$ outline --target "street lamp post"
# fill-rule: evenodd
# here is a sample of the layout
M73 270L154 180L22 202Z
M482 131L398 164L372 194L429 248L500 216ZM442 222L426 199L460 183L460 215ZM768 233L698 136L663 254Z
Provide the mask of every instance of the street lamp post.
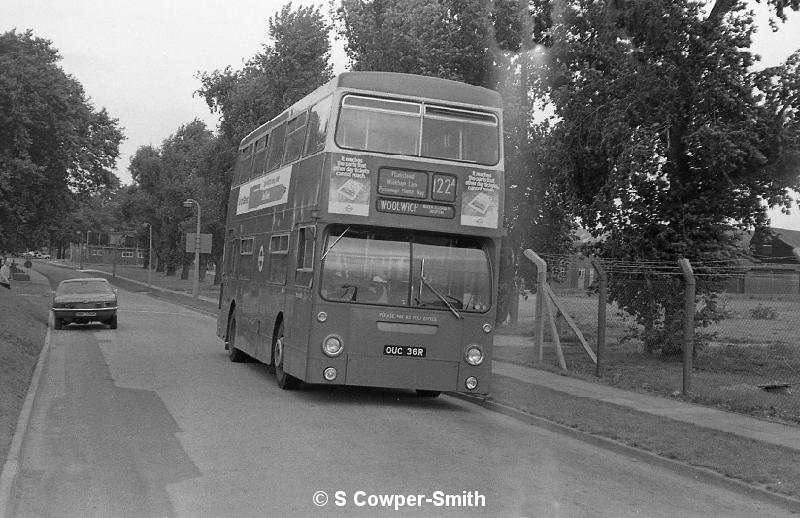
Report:
M83 239L84 235L82 231L79 231L80 238L79 257L79 269L83 271L84 265L84 260L83 253L84 244Z
M194 275L192 293L193 298L197 300L199 293L199 273L200 251L200 241L201 219L201 210L200 205L195 199L188 199L183 202L183 206L189 208L196 205L197 211L197 220L195 240L195 262L194 266L195 270Z
M149 237L148 258L148 289L152 291L152 224L148 222L144 223L149 226Z

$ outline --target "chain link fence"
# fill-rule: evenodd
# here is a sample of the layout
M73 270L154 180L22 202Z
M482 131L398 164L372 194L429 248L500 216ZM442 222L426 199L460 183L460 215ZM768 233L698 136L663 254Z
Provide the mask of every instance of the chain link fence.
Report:
M525 338L512 347L496 347L495 358L571 372L625 388L676 396L683 394L689 400L753 414L800 422L800 265L785 264L733 265L723 262L693 263L688 278L678 263L646 262L592 261L585 257L542 255L547 265L547 284L554 297L537 297L536 287L522 291L515 326L501 327L499 333L512 332ZM550 306L542 309L541 350L537 346L537 299ZM686 306L687 283L694 283L696 294ZM684 353L688 329L692 354L687 358Z

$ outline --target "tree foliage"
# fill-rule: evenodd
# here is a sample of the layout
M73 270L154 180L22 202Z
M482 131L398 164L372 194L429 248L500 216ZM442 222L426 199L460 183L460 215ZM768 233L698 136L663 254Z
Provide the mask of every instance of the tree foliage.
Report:
M194 231L195 227L188 224L194 213L190 209L183 207L183 202L190 197L198 201L202 209L216 206L216 200L210 198L202 180L214 163L212 159L217 139L202 121L196 119L180 128L161 143L160 149L149 146L140 147L131 159L129 170L138 187L135 200L145 208L147 212L138 211L131 215L136 219L135 226L141 229L142 235L149 230L144 228L145 223L152 225L154 240L154 254L158 261L157 269L171 275L189 259L185 251L183 236L188 231ZM201 232L220 219L219 214L208 211L201 215Z
M492 30L489 3L478 0L438 0L433 2L422 0L343 0L334 10L338 32L345 42L345 49L354 70L394 71L446 78L482 86L491 86L492 48Z
M230 67L208 73L198 73L202 87L196 92L203 96L212 112L220 114L219 134L215 136L199 119L182 126L158 147L141 146L131 160L129 167L136 189L128 193L130 204L123 204L131 209L134 202L146 210L129 210L143 236L149 232L144 222L152 225L157 268L171 274L181 265L186 266L191 256L183 251L183 237L186 232L195 232L196 211L183 207L183 201L190 197L199 202L201 209L201 232L213 234L212 260L220 267L225 236L224 229L230 185L239 141L258 126L276 116L293 103L330 79L328 27L317 8L304 6L295 10L288 4L269 20L269 34L272 44L264 44L261 52L250 59L242 70L236 72Z
M292 104L331 78L330 47L328 36L329 27L317 7L301 7L296 10L291 10L291 4L287 4L269 20L269 36L273 44L263 44L262 51L248 61L242 70L236 71L229 66L222 70L200 73L201 88L197 92L205 98L210 110L221 115L220 131L224 138L237 147L240 140L259 125L275 117Z
M551 28L553 45L547 67L548 91L560 120L551 133L566 191L571 196L583 225L595 235L604 237L596 252L605 257L630 261L655 260L673 262L682 257L697 261L721 261L733 257L734 230L766 224L765 204L786 204L788 187L799 188L797 156L800 135L796 121L798 96L796 63L753 73L755 58L749 50L754 29L752 17L741 1L718 1L707 16L700 2L663 0L594 2L578 0L562 3ZM611 296L623 307L637 315L651 337L665 344L665 354L681 351L671 323L680 319L681 308L668 300L668 290L649 294L645 283L637 290L611 283ZM707 306L713 306L716 284L698 285L698 293Z
M62 217L71 206L76 196L94 193L118 185L118 180L112 171L119 153L119 144L124 137L117 123L104 109L96 110L87 98L81 84L58 66L60 56L50 41L36 37L29 31L18 33L13 30L0 35L0 241L0 247L17 248L43 244L54 230L53 222Z

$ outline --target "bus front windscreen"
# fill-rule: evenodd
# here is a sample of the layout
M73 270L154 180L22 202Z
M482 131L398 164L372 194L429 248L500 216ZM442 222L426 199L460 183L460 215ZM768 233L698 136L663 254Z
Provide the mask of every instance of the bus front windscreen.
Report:
M458 312L487 312L491 303L491 275L488 255L480 240L472 238L410 235L406 232L387 230L356 230L349 227L336 228L328 234L321 274L320 293L324 300L361 304L374 304L392 306L441 309Z

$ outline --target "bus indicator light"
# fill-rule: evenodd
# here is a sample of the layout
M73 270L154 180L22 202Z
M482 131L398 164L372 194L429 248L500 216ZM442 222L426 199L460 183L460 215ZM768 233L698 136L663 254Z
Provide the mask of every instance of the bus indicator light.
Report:
M467 350L465 356L465 361L471 365L476 366L481 364L483 360L483 353L479 346L475 345L470 345Z
M323 374L324 378L328 381L333 381L336 379L337 375L337 370L333 367L326 367L328 368L324 369Z
M484 323L482 327L484 333L491 333L492 329L492 325L489 323Z
M342 353L343 349L343 344L341 340L338 336L334 335L328 335L323 341L322 345L322 349L325 354L330 357L337 357Z
M469 376L465 381L465 385L467 389L471 391L476 389L478 385L478 381L476 377L472 376Z
M326 312L322 311L320 311L317 316L317 320L322 323L327 321L328 316Z

